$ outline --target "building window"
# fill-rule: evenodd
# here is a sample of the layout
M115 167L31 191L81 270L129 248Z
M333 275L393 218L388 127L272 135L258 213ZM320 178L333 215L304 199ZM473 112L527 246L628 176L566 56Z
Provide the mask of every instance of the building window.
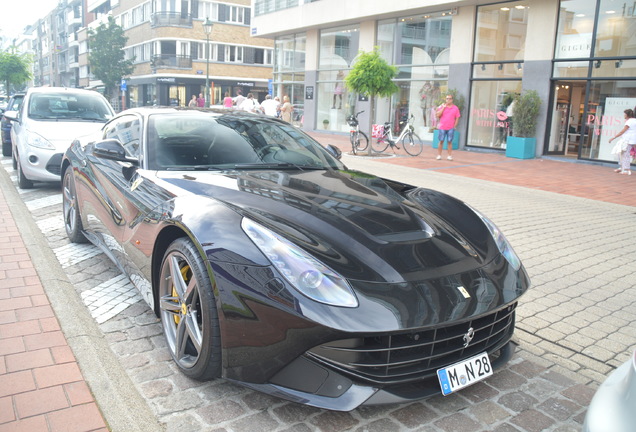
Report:
M228 62L239 63L243 63L244 48L241 46L226 45L225 48L225 55L224 59Z
M484 6L480 6L478 10L474 62L502 61L515 61L522 60L526 39L527 28L528 0Z

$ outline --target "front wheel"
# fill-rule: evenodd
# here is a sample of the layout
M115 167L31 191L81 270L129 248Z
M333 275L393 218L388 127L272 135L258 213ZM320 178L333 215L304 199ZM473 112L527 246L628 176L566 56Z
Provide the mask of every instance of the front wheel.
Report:
M24 174L21 165L21 163L18 156L15 160L16 160L17 171L18 177L18 187L21 189L29 189L33 188L34 185L32 181L27 178Z
M181 371L190 378L201 380L211 379L220 375L221 367L221 347L218 317L211 281L204 262L194 244L188 238L179 238L169 245L161 265L158 290L160 314L164 333L171 356Z
M417 156L422 152L423 148L423 144L421 140L417 134L413 133L409 133L404 136L402 141L402 145L404 149L409 155L413 156Z
M65 229L69 240L74 243L86 243L87 240L83 233L83 229L77 196L74 176L72 166L68 166L64 173L62 189L63 209L63 214Z

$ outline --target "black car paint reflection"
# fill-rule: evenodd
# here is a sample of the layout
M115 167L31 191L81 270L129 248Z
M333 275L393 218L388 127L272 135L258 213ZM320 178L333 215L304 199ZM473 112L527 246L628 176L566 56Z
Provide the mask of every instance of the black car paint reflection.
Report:
M64 159L62 173L72 166L84 235L107 252L138 287L166 325L179 328L186 321L220 344L201 347L183 345L207 371L180 369L194 378L222 377L286 399L330 409L349 410L360 405L404 401L436 394L434 366L443 367L487 350L497 368L506 362L512 353L511 339L517 301L530 284L523 266L515 268L502 253L481 216L461 202L445 194L349 170L304 133L277 120L225 111L143 108L120 113L126 125L139 124L141 138L132 157L126 150L125 135L111 139L107 123L103 133L72 145ZM276 255L256 244L240 226L245 217L297 248L290 254L302 253L334 272L350 287L358 306L344 307L313 300L310 288L302 288L286 274ZM175 304L173 282L159 279L160 267L183 254L166 255L181 237L192 244L201 261L202 273L208 278L215 316L202 312L203 295L192 303ZM473 346L462 347L461 337L473 325L479 337ZM188 285L197 288L206 284L190 275L193 264L180 270ZM166 306L177 315L166 320ZM388 360L401 357L399 366ZM218 323L218 333L207 325Z

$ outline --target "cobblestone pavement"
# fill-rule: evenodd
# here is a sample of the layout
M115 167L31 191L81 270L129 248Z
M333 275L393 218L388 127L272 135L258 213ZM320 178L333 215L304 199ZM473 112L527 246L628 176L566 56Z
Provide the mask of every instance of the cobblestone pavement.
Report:
M350 167L450 193L482 211L501 227L522 259L533 281L533 287L522 299L518 308L516 339L519 345L512 361L492 377L448 397L437 397L408 404L361 408L348 413L332 412L290 403L220 380L202 383L190 380L177 371L166 348L159 321L108 258L92 245L71 245L66 237L61 216L60 186L40 184L32 190L18 192L77 294L96 322L112 352L113 359L123 367L139 395L168 431L403 431L546 431L565 432L580 430L585 411L597 386L610 371L625 361L636 346L636 301L633 268L636 245L629 233L636 224L636 210L631 207L428 171L344 155L343 159ZM15 185L17 179L9 158L2 158L2 165ZM103 408L106 419L117 414ZM78 353L78 363L91 362Z

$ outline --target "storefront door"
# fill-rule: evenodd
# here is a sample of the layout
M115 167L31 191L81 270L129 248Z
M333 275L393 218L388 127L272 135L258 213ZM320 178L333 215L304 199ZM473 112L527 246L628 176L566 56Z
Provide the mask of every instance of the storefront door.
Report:
M578 157L581 142L586 138L582 132L583 128L581 127L583 114L585 90L585 82L579 81L555 81L553 89L554 93L552 111L550 133L548 144L548 154L553 154L562 155L570 157Z

